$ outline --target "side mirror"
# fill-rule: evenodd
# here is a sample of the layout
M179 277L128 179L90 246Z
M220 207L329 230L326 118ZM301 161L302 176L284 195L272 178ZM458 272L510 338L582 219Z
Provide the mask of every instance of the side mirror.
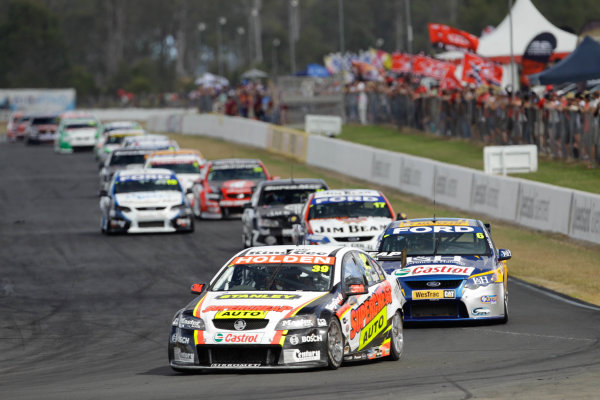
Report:
M407 214L403 212L401 212L397 214L396 219L397 220L406 220L407 218Z
M205 286L205 284L201 283L196 283L191 286L191 293L194 294L201 294Z
M489 223L484 223L484 225L488 232L489 233L491 234L491 224Z
M345 289L344 294L348 296L357 295L367 294L368 292L367 288L365 285L363 280L355 277L356 278L351 278L344 282Z
M186 189L185 193L188 194L193 194L193 191L191 187L190 187Z
M100 190L99 192L99 196L102 197L108 197L108 193L107 191L103 189L104 190Z
M512 254L510 250L506 249L499 249L499 252L498 261L502 261L507 260L512 258Z

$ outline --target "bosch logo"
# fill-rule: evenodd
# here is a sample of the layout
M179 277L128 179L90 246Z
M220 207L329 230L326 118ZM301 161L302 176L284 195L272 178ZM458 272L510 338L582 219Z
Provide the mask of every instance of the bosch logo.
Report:
M429 287L439 287L441 284L441 282L435 281L431 281L426 283L426 285Z
M246 321L242 320L236 320L233 325L235 330L241 331L245 329L247 325Z

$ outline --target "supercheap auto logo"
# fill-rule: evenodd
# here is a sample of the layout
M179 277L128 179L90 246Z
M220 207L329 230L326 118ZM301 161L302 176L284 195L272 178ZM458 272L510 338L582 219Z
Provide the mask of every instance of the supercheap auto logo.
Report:
M357 308L352 310L350 318L351 324L350 339L352 339L367 325L378 316L379 312L385 308L387 304L392 304L392 298L390 284L387 282L379 288L364 302Z

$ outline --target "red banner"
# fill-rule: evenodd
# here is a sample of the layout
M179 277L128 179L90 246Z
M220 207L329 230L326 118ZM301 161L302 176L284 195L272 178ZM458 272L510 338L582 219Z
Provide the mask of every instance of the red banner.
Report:
M452 68L448 68L444 77L440 83L440 90L449 90L462 89L462 86L458 79L455 77L455 73L456 67L452 65Z
M439 80L443 79L448 69L455 68L453 64L428 57L426 56L418 55L413 57L412 69L412 73L433 78Z
M413 56L411 54L397 53L393 53L391 58L392 60L392 64L391 71L398 73L410 73L412 70L412 60Z
M494 85L501 86L503 72L501 66L479 56L469 53L465 53L463 60L463 71L462 80L463 82L472 83L478 86L485 85Z
M478 45L478 39L476 36L464 31L446 25L434 23L429 23L428 26L430 40L432 44L437 44L451 48L462 48L476 52Z

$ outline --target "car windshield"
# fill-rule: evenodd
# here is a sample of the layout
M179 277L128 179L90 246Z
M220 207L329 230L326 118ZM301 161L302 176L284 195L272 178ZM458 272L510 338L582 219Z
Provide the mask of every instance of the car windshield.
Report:
M225 269L216 280L212 290L217 291L329 291L331 285L334 266L325 264L267 263L269 264L250 264L232 265Z
M141 154L113 154L111 158L108 165L110 166L136 164L144 164L146 160L147 154L139 153Z
M398 252L406 250L408 256L458 255L464 256L473 255L483 256L490 255L490 248L483 232L479 227L470 232L443 232L407 233L387 235L382 239L380 251L385 252Z
M115 194L122 193L141 192L164 191L182 191L177 180L171 177L167 178L167 177L157 179L153 178L144 178L142 177L138 179L120 179L114 182L114 190Z
M303 204L308 199L309 195L315 191L315 189L290 189L270 190L267 186L262 192L258 201L258 206L270 206L294 204Z
M254 167L240 168L217 169L211 168L208 174L208 181L211 182L219 181L236 180L262 180L266 179L266 177L263 168L259 166Z
M54 125L58 123L58 118L56 117L35 117L37 118L33 118L31 124L34 125Z
M152 168L162 168L171 170L176 173L186 174L196 174L200 173L200 168L199 163L196 162L192 163L153 163L149 166Z
M367 217L382 217L391 218L392 213L383 198L379 197L370 197L367 201L363 200L341 201L324 201L320 202L320 198L314 199L310 206L308 219L348 218Z
M85 122L68 124L66 127L67 130L84 129L94 128L96 127L96 123L91 121L89 122Z

